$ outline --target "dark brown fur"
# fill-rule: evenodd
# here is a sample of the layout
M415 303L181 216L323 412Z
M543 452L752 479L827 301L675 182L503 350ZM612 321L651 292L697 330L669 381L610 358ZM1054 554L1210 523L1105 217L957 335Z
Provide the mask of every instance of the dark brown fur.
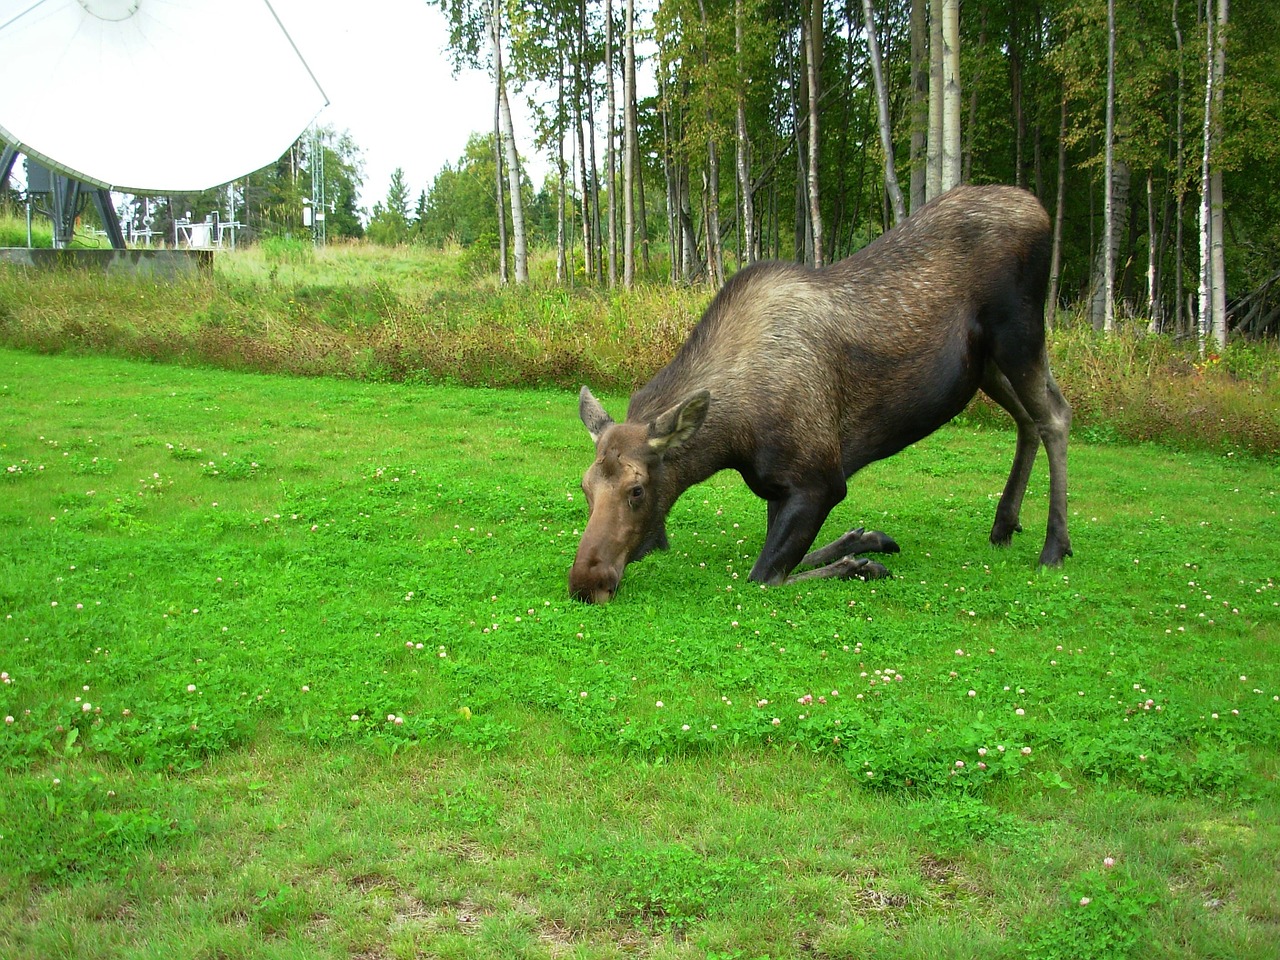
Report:
M856 552L897 550L890 538L856 531L826 550L805 556L829 511L844 497L846 477L930 434L961 411L980 387L1010 412L1019 426L1017 452L991 535L992 543L1007 544L1017 526L1021 500L1038 445L1045 442L1051 465L1050 515L1041 563L1056 564L1071 552L1066 527L1066 437L1071 414L1048 369L1043 318L1049 259L1049 219L1036 199L1025 191L1004 187L958 187L858 253L821 271L775 261L743 269L724 286L673 360L631 398L625 424L615 424L584 387L580 415L597 442L597 459L583 480L592 513L569 578L573 595L599 601L612 597L626 563L666 544L664 517L683 490L722 469L734 468L768 505L768 534L751 579L781 583L803 562L826 564L817 576L884 575L879 563L841 558Z

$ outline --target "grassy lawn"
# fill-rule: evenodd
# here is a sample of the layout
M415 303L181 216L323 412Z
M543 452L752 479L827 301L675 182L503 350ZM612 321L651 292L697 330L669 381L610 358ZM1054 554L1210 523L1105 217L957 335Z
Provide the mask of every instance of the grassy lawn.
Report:
M569 602L565 577L586 512L577 484L591 454L572 391L505 390L295 378L0 349L0 958L551 957L1273 957L1280 938L1280 659L1280 483L1274 458L1118 443L1102 432L1073 439L1070 518L1075 555L1062 570L1036 571L1048 494L1043 456L1024 504L1024 533L1003 552L985 541L1013 450L1012 430L963 421L855 478L826 535L865 523L898 539L892 580L760 589L745 580L763 538L764 510L732 473L689 491L669 518L672 548L630 568L616 602L601 609Z

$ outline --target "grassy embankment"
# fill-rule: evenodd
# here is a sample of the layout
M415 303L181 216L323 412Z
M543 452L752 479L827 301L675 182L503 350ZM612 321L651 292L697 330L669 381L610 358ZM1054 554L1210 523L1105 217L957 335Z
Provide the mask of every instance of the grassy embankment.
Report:
M334 246L318 252L299 243L278 242L219 257L214 275L177 284L152 284L71 273L35 282L21 272L0 272L0 343L45 352L85 352L247 370L374 380L448 382L474 385L592 387L626 391L644 381L673 354L711 296L705 289L674 289L660 284L622 293L556 286L545 253L535 259L531 288L495 290L491 277L474 275L465 254ZM1259 453L1280 453L1280 354L1273 344L1235 344L1223 355L1200 359L1191 348L1129 330L1114 338L1099 337L1068 318L1050 341L1054 371L1074 409L1080 434L1214 448L1240 448ZM978 402L972 416L1005 416Z

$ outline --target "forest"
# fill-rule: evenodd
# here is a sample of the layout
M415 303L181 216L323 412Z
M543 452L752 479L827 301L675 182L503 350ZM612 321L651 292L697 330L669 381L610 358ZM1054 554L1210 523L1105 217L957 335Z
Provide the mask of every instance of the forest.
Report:
M665 247L670 280L722 282L726 271L760 257L785 257L819 264L851 254L937 192L957 182L1017 184L1035 192L1055 218L1055 302L1087 305L1088 319L1101 329L1123 320L1181 336L1227 333L1275 334L1280 317L1280 222L1274 185L1280 174L1280 63L1270 42L1280 26L1280 7L1266 0L1140 0L876 0L787 4L758 0L664 0L647 9L626 0L562 0L537 4L506 0L436 0L451 19L455 62L488 67L495 80L493 159L483 172L506 215L497 222L504 266L509 239L517 282L527 238L518 163L506 100L510 89L530 98L539 115L538 143L553 159L558 176L539 194L542 232L553 207L560 274L625 285L653 269L654 248ZM446 204L450 177L441 176L423 202L424 217ZM647 61L657 93L639 96L636 63Z

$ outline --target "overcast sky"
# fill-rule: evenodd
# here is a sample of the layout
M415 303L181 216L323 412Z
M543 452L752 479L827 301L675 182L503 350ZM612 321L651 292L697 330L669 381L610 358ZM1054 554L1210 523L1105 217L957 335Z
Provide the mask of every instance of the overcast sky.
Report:
M361 204L367 208L386 197L392 170L403 167L413 203L446 163L457 163L471 134L492 129L493 93L491 77L478 71L464 71L455 78L447 51L448 31L441 11L424 0L368 0L356 4L334 0L271 0L330 100L318 121L349 132L362 150L365 165ZM521 95L512 96L517 143L535 187L542 183L549 164L534 150L532 122Z

